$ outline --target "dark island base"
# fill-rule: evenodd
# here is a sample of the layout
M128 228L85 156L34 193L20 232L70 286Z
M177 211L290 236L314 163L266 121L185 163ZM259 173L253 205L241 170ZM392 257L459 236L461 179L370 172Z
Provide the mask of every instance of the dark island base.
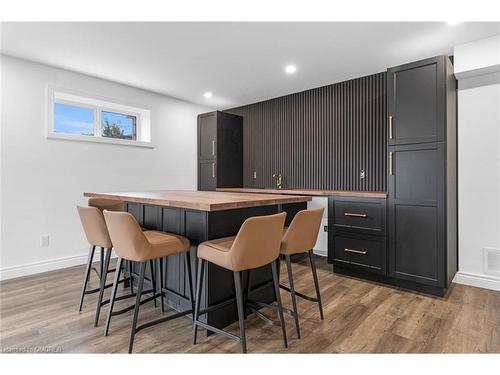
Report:
M196 285L197 263L197 245L206 240L235 235L244 221L249 217L287 212L285 225L289 225L294 216L298 211L307 208L307 203L297 203L252 207L218 211L204 211L127 202L125 206L127 211L134 215L141 226L148 230L155 230L168 232L185 236L191 241L191 267L193 274L193 285ZM212 264L208 263L205 273L201 299L201 309L226 301L234 300L218 310L212 311L201 317L202 321L218 328L223 328L237 320L237 312L233 276L232 272ZM174 255L162 259L164 273L163 277L164 283L162 287L166 296L165 304L178 312L192 308L189 301L189 287L184 257L180 255ZM271 267L267 265L252 272L252 300L273 303L276 299L273 287ZM151 274L148 266L145 280L146 288L151 287ZM247 275L244 271L242 283L245 288L247 282ZM133 265L134 273L137 272L137 265ZM155 264L156 273L159 269Z
M448 289L439 287L426 285L406 280L398 279L387 276L345 268L334 264L333 269L334 273L340 274L376 282L404 289L413 292L419 292L432 295L439 297L444 297Z

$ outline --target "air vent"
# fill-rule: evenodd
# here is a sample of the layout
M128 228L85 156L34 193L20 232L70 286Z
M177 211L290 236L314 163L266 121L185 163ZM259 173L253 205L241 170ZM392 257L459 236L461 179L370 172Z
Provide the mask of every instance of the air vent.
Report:
M483 257L484 273L492 275L500 276L500 249L496 248L483 248Z

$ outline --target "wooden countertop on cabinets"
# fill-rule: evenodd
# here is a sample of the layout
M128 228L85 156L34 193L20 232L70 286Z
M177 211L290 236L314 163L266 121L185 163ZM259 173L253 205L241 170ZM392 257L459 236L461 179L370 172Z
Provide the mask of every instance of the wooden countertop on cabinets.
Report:
M243 193L262 193L269 194L292 195L315 196L339 196L354 197L377 198L387 198L387 192L369 191L334 190L308 189L281 189L247 188L218 188L217 191L220 192Z
M311 196L278 194L268 194L259 191L255 193L200 191L165 190L163 191L112 192L107 193L91 192L85 192L83 196L118 200L137 203L184 208L205 211L216 211L249 207L306 202L312 200Z

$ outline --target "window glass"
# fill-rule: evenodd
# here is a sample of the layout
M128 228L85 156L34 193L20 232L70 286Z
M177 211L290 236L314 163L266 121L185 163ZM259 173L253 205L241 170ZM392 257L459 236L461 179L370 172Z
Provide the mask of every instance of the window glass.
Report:
M136 116L134 116L112 112L102 111L101 114L101 135L104 137L116 138L123 139L136 140Z
M94 136L94 109L82 107L78 106L60 103L54 103L54 132L61 133Z

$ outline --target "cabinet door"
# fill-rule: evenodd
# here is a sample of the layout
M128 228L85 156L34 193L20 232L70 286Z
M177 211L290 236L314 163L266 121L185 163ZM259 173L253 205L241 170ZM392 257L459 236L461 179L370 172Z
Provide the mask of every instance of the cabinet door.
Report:
M444 234L444 194L445 146L441 143L435 144L401 146L389 147L389 176L388 185L389 189L388 212L389 234L389 272L390 276L436 286L444 286L444 260L446 252Z
M217 178L216 163L214 159L210 161L202 161L198 163L198 190L203 191L215 191L217 187Z
M387 77L388 103L388 127L389 145L408 144L443 141L445 134L445 119L444 115L445 99L445 57L441 56L389 69Z
M211 113L203 114L198 116L198 160L216 159L217 126L217 112L213 112Z

